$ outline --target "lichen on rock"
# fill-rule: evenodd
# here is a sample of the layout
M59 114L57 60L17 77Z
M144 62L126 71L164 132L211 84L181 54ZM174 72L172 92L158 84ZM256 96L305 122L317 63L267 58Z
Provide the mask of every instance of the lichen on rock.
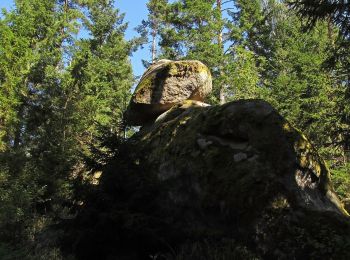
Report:
M147 220L152 219L151 237L144 238L155 244L161 241L155 248L164 251L164 245L183 248L190 244L206 241L210 241L217 246L225 244L224 240L234 241L262 259L349 259L350 230L349 215L338 198L333 188L328 168L311 143L302 132L294 127L269 104L262 100L240 100L218 106L210 106L202 102L211 89L211 78L209 70L199 61L177 61L161 60L150 67L142 77L129 105L126 115L127 123L133 125L142 125L141 130L128 140L128 144L136 148L137 166L138 171L129 177L141 175L144 179L140 183L146 186L146 195L150 192L156 194L152 201L152 211L147 211Z
M147 151L147 158L150 164L154 165L154 169L160 177L170 168L177 172L170 175L174 180L186 176L196 179L196 185L202 187L199 195L226 201L226 205L232 205L231 210L244 213L244 209L249 201L254 204L257 211L276 196L282 194L288 198L288 203L297 208L302 207L315 210L336 212L340 214L347 214L331 187L329 172L324 162L312 146L298 130L294 128L267 103L260 100L242 101L244 100L226 104L222 106L206 107L197 107L193 106L185 109L181 106L176 107L163 116L162 120L151 128L137 134L138 145ZM208 179L217 181L207 183ZM253 210L249 207L249 216ZM285 124L289 124L287 132ZM158 140L154 146L154 140Z
M144 125L154 120L162 113L169 109L174 105L189 99L197 101L204 102L206 96L211 92L212 86L212 81L210 71L204 64L199 61L191 60L177 61L162 60L150 66L144 74L135 90L126 113L125 112L126 123L130 125Z
M140 131L128 140L127 147L133 147L132 152L117 152L125 164L117 167L120 162L116 159L102 175L101 182L111 194L106 206L107 210L114 209L108 218L107 223L112 223L116 232L125 231L113 245L122 245L121 241L141 241L138 245L132 242L130 247L145 259L151 255L162 255L174 247L193 252L203 247L185 249L187 245L208 245L208 251L215 252L240 252L238 259L246 259L257 256L261 259L349 259L350 231L349 215L339 200L333 189L328 168L311 143L302 132L294 127L269 104L262 100L241 100L217 106L210 106L202 102L211 87L210 71L199 61L177 61L161 60L149 68L142 78L132 98L126 115L128 124L144 125ZM124 189L125 182L131 191L124 197L113 189ZM138 259L132 254L125 256L119 252L118 259ZM138 204L140 197L146 197L147 203ZM218 257L218 259L237 259L234 257ZM194 259L213 259L200 256ZM120 200L131 200L130 205ZM139 244L149 245L140 249ZM91 223L95 224L96 218L92 218ZM226 241L234 241L233 246ZM102 203L98 196L97 203Z
M302 133L289 124L275 109L263 100L241 100L218 106L205 107L177 105L163 115L161 119L149 128L143 129L132 138L132 142L137 146L144 161L150 166L150 173L157 178L166 193L163 198L165 207L160 206L160 211L169 210L179 225L179 232L195 240L199 237L208 237L215 240L221 237L238 237L247 243L256 243L257 250L264 254L270 254L275 259L280 253L272 251L273 242L280 234L268 233L272 230L285 230L286 234L291 233L289 240L294 240L293 236L315 236L314 231L318 228L328 230L343 224L345 229L334 232L345 232L350 226L346 223L348 215L333 189L330 179L329 171L315 149ZM335 238L315 238L316 243L328 243L328 239L336 239ZM300 246L299 241L289 242L294 249ZM282 228L281 219L285 219L286 227ZM307 254L295 251L295 256ZM330 221L325 227L324 222L328 217ZM292 222L298 227L294 229L290 226ZM281 242L280 250L286 250Z

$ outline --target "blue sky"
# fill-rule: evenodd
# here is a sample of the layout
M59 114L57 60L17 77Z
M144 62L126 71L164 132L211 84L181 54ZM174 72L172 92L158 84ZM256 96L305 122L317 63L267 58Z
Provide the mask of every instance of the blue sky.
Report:
M138 35L134 29L137 25L140 25L142 20L147 18L147 9L146 4L148 0L116 0L116 6L121 12L125 13L125 19L129 24L128 29L126 32L126 39L130 39ZM135 76L140 76L145 70L142 64L142 59L149 60L151 55L148 46L146 46L142 49L140 49L136 52L135 52L131 58L131 60Z
M116 0L116 7L123 13L125 13L125 22L128 22L129 26L126 32L126 38L130 39L138 35L137 34L134 28L140 24L142 20L147 18L147 9L146 4L147 0ZM150 54L149 48L150 47L146 46L142 49L140 49L136 52L135 52L131 58L131 60L135 76L140 76L144 72L144 68L142 64L142 59L149 60ZM4 8L8 9L13 7L13 0L0 0L0 9Z

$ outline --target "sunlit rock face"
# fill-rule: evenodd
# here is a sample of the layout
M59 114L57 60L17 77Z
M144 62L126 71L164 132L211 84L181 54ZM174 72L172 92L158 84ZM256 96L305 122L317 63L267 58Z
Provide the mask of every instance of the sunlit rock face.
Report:
M153 121L162 113L168 110L174 105L186 100L191 100L203 102L206 96L211 92L212 86L212 78L209 70L204 64L199 61L193 60L177 61L161 60L149 67L142 77L133 95L126 113L125 112L126 123L129 125L143 125Z

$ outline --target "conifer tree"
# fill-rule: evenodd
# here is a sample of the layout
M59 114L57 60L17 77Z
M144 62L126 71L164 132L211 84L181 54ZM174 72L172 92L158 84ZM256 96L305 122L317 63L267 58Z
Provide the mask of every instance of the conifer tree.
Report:
M73 174L80 170L83 163L82 153L86 155L88 144L92 146L96 136L101 135L100 128L107 128L110 133L121 135L121 116L127 102L132 81L132 72L128 57L134 45L124 40L125 26L112 1L33 0L35 1L17 0L13 10L6 11L0 19L0 145L0 259L4 241L10 248L27 250L32 247L40 230L36 228L39 222L41 227L45 227L55 219L64 216L74 203L72 197ZM91 35L89 39L76 40L75 36L82 21Z
M292 0L288 1L289 5L293 7L300 15L307 18L308 26L311 27L315 26L317 21L322 20L328 20L332 21L335 25L339 26L342 35L349 39L350 33L350 19L349 15L350 9L350 3L347 1L342 1L320 0Z
M76 14L64 10L63 3L49 0L45 1L30 1L16 0L14 10L5 12L0 24L1 30L0 44L1 82L0 94L2 101L0 107L0 116L2 123L2 138L1 142L3 151L0 155L1 167L0 171L2 182L0 204L0 241L7 241L19 246L23 243L31 243L37 232L29 229L34 226L39 219L49 219L41 215L45 212L52 211L56 205L61 204L56 200L64 194L67 186L64 181L68 176L67 171L71 165L70 149L63 138L64 128L62 124L64 98L60 84L63 78L62 67L63 48L64 42L68 40L69 32L73 27L72 21Z
M337 38L332 41L330 45L332 54L324 65L331 71L332 77L334 81L338 82L338 86L344 86L345 88L339 92L340 96L336 96L341 99L338 101L339 109L337 116L340 120L338 126L337 136L339 136L337 143L343 147L343 157L345 162L349 161L350 155L350 104L350 94L350 51L350 20L349 16L350 4L348 1L337 1L303 0L294 0L288 2L291 7L296 10L301 17L306 18L308 30L315 27L319 21L326 21L328 24L328 33L329 37L332 37L333 32L337 33ZM336 30L332 29L335 24Z
M127 105L133 80L131 66L129 59L133 46L131 42L127 42L124 38L124 32L127 26L123 22L123 15L120 15L118 10L114 9L112 1L91 1L86 5L87 11L87 16L84 20L84 25L90 34L91 38L83 39L77 43L78 49L74 55L72 65L70 69L74 79L74 84L79 90L79 95L77 103L81 118L80 118L82 125L81 137L84 142L91 142L93 138L99 135L99 127L109 127L111 132L121 135L122 121L122 115Z

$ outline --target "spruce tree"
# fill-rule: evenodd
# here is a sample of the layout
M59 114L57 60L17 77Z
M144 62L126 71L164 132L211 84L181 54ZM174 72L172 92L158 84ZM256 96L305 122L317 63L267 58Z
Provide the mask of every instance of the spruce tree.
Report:
M109 127L110 131L119 135L122 135L122 115L127 106L130 95L130 89L133 83L132 71L129 56L132 50L133 46L132 42L127 42L124 38L124 33L126 25L123 21L123 15L120 15L118 10L113 8L113 1L91 1L86 5L87 11L87 15L84 21L84 25L90 34L90 38L80 40L77 44L77 50L74 55L72 63L69 69L74 79L73 84L79 91L77 102L80 117L79 119L81 130L79 138L84 142L88 143L93 141L93 139L99 135L99 128Z
M350 3L347 1L342 1L320 0L292 0L288 1L289 5L293 7L298 13L300 15L307 18L307 21L309 28L315 26L317 21L322 20L327 20L332 22L339 27L341 32L343 36L349 39L350 33L350 18L349 14L350 10Z
M38 232L29 228L36 226L37 221L46 221L50 217L43 215L61 203L57 199L65 195L66 180L68 176L67 171L71 166L70 157L66 151L70 150L63 138L64 127L62 123L64 98L60 84L62 80L62 50L64 43L68 38L71 22L67 17L75 17L72 13L64 12L63 4L52 1L28 1L16 0L14 10L5 12L1 22L1 49L0 53L1 73L1 95L0 116L3 130L1 143L3 151L0 155L2 181L1 192L0 241L5 241L20 246L25 242L28 247Z
M101 129L108 128L109 133L121 135L122 113L126 106L132 81L131 67L128 57L133 47L132 43L125 41L124 36L125 25L122 21L122 16L114 9L112 1L73 1L37 0L31 1L17 0L13 10L6 11L0 21L0 138L0 181L0 249L6 241L5 248L24 249L17 252L27 254L26 250L32 248L38 234L53 221L65 216L74 205L73 194L73 179L82 169L84 164L83 157L88 155L88 146L96 144L96 137L102 135ZM75 40L81 22L92 35L87 39ZM37 229L39 222L41 229Z

